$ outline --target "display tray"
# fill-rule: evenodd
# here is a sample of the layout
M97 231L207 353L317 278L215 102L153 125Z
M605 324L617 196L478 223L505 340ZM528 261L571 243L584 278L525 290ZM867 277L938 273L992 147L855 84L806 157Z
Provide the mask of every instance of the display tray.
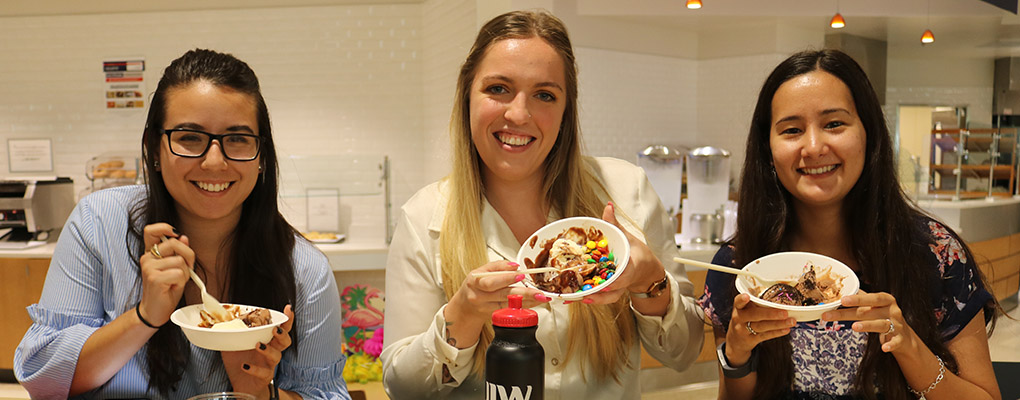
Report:
M302 234L305 238L314 243L325 244L339 243L346 239L346 234L325 233L319 232L309 232Z

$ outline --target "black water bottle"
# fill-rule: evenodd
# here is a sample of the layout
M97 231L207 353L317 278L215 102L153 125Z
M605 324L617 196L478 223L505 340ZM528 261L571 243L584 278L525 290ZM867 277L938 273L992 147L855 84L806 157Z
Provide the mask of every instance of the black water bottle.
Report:
M534 310L522 309L522 295L508 295L508 308L497 310L491 315L495 335L487 350L485 375L486 385L486 400L542 400L544 396L544 369L545 359L544 350L536 338L538 315Z

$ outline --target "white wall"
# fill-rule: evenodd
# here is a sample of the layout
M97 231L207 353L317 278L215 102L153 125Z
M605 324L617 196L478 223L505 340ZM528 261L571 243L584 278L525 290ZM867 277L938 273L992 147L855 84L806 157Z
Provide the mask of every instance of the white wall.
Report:
M281 154L349 156L388 153L392 164L394 201L400 205L420 184L424 159L419 138L423 130L421 12L420 5L389 5L381 6L345 6L36 17L0 18L0 138L0 176L7 175L6 138L52 138L56 174L74 178L78 190L86 188L85 163L91 157L111 150L139 153L145 111L104 110L101 62L106 56L145 56L147 91L153 91L165 65L188 49L203 47L229 52L248 62L260 78ZM354 212L352 224L371 227L373 237L384 231L381 201L355 197L340 200L361 208ZM304 226L303 200L284 209L292 223Z
M697 61L589 48L575 48L579 72L579 102L582 133L587 154L616 157L635 163L637 152L652 144L689 145L694 136L697 118Z

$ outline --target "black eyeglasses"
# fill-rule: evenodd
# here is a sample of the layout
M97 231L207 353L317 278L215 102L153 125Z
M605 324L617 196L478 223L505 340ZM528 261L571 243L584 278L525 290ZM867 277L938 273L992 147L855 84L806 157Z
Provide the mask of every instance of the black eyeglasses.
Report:
M251 161L258 157L260 149L261 137L250 134L237 134L233 133L217 135L197 130L184 128L175 128L173 129L164 129L163 133L167 136L171 152L178 156L190 158L198 158L204 156L210 147L213 140L218 140L223 154L227 159L237 161Z

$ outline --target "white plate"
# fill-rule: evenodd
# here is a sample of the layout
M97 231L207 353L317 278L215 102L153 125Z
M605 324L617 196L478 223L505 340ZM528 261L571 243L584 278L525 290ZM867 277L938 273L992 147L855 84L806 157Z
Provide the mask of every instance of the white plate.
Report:
M616 280L626 268L629 261L629 243L623 232L615 226L603 220L589 217L575 217L558 220L546 225L531 235L518 252L517 259L520 269L526 269L528 264L533 262L543 249L543 244L570 228L579 227L586 229L594 227L602 232L608 243L609 251L613 253L616 270L605 282L588 290L572 293L564 294L542 291L548 297L574 301L579 300L588 295L598 292ZM534 286L533 275L528 274L523 282L527 286L538 289Z
M810 262L815 266L817 271L831 266L833 275L845 277L839 297L856 294L859 289L859 279L853 271L843 263L835 259L819 254L804 252L782 252L764 256L745 265L743 269L755 272L766 279L777 279L798 278L803 274L805 265ZM751 293L750 289L757 286L751 277L738 276L735 283L737 290L741 293L748 293L752 302L762 306L785 310L798 321L809 321L818 320L825 311L833 310L841 306L841 300L820 305L808 306L794 306L775 303L760 298L757 293Z
M172 322L181 327L186 337L195 345L205 349L217 351L241 351L254 349L261 343L268 343L272 340L274 328L287 321L288 317L284 314L275 310L269 310L272 322L266 325L250 328L223 330L214 330L197 326L202 321L199 313L203 308L203 304L196 304L184 307L173 312L170 318ZM248 312L259 307L239 305L242 313Z

